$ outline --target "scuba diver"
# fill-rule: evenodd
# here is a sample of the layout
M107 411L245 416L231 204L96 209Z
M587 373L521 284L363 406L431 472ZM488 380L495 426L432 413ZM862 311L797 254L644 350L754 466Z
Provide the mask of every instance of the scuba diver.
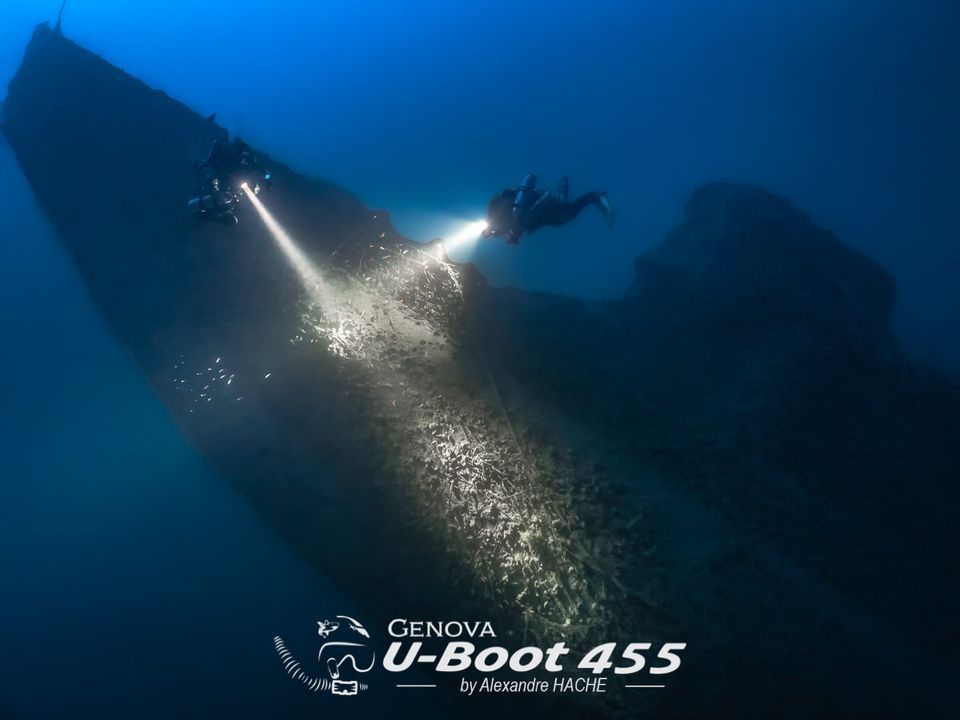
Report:
M190 200L188 204L189 208L198 212L201 217L209 217L224 223L234 225L238 223L238 219L234 213L239 197L231 191L222 189L219 178L213 177L205 181L198 196Z
M232 142L224 144L218 140L214 140L206 158L195 163L195 167L201 175L201 185L199 195L189 201L188 207L197 211L201 217L209 217L228 224L237 224L238 220L235 213L236 208L242 197L242 185L247 184L254 194L259 194L262 188L270 186L271 173L262 169L255 158L249 145L239 138L235 138Z
M504 236L509 244L518 244L523 233L531 233L543 226L559 226L574 220L585 207L596 206L604 217L609 227L613 227L612 208L605 192L590 192L582 195L572 201L568 200L569 182L566 176L561 178L557 195L536 187L536 176L528 173L519 187L502 190L490 202L488 208L488 226L483 232L483 237Z

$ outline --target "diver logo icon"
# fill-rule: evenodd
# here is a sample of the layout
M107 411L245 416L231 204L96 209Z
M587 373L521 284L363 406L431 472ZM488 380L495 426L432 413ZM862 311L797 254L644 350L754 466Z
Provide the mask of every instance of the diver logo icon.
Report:
M366 673L373 669L376 659L375 653L364 640L370 640L369 632L356 620L346 615L337 615L334 620L317 621L317 633L323 641L318 652L318 662L329 677L313 676L306 672L301 664L286 646L284 640L279 636L274 637L275 648L287 674L293 679L303 684L312 692L330 692L335 695L352 696L368 689L368 685L357 680L353 675Z

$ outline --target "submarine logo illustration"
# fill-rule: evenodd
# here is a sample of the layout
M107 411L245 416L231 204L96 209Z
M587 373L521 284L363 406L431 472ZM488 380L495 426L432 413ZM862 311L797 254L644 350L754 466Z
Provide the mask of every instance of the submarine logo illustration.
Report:
M286 673L293 679L301 683L312 692L327 692L340 696L354 696L368 689L368 685L359 681L357 677L373 669L377 655L369 646L370 634L360 622L349 616L337 615L334 619L317 621L317 634L321 640L317 658L320 674L310 674L288 648L280 636L274 636L274 645Z

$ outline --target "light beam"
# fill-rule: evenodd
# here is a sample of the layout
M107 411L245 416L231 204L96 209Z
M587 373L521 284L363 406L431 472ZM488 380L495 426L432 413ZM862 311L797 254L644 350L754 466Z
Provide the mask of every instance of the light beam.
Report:
M306 290L310 293L312 299L322 307L326 304L328 296L326 283L316 268L279 223L266 208L261 201L247 183L242 183L241 188L257 211L260 217L291 265L297 273Z
M247 183L240 186L301 281L313 305L303 315L306 329L326 341L327 352L351 362L357 399L377 418L375 438L389 451L390 469L409 482L411 490L419 495L418 509L462 539L465 565L480 578L499 578L488 583L491 601L512 606L540 637L597 629L612 614L607 588L617 582L612 551L581 540L580 504L589 499L578 494L580 470L572 461L556 460L549 447L532 439L520 443L492 376L488 375L498 405L493 407L483 394L461 382L450 325L463 301L457 269L443 261L442 252L471 246L486 227L486 221L464 222L439 243L441 274L434 265L413 259L405 266L403 245L379 249L386 254L357 277L324 276L265 207ZM578 588L575 597L564 588Z
M467 224L441 241L442 248L448 255L453 251L466 247L476 242L479 238L481 234L487 227L487 220L478 220Z

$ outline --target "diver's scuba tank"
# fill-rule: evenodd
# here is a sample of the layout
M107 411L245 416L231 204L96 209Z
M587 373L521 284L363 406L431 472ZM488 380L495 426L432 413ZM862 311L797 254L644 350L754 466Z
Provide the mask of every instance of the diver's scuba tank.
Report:
M527 174L518 188L514 202L514 213L520 213L528 204L535 188L537 179L535 174Z
M518 188L515 196L512 210L513 216L513 221L512 226L507 234L507 242L510 244L517 244L524 230L524 216L533 203L537 177L533 174L527 174Z

